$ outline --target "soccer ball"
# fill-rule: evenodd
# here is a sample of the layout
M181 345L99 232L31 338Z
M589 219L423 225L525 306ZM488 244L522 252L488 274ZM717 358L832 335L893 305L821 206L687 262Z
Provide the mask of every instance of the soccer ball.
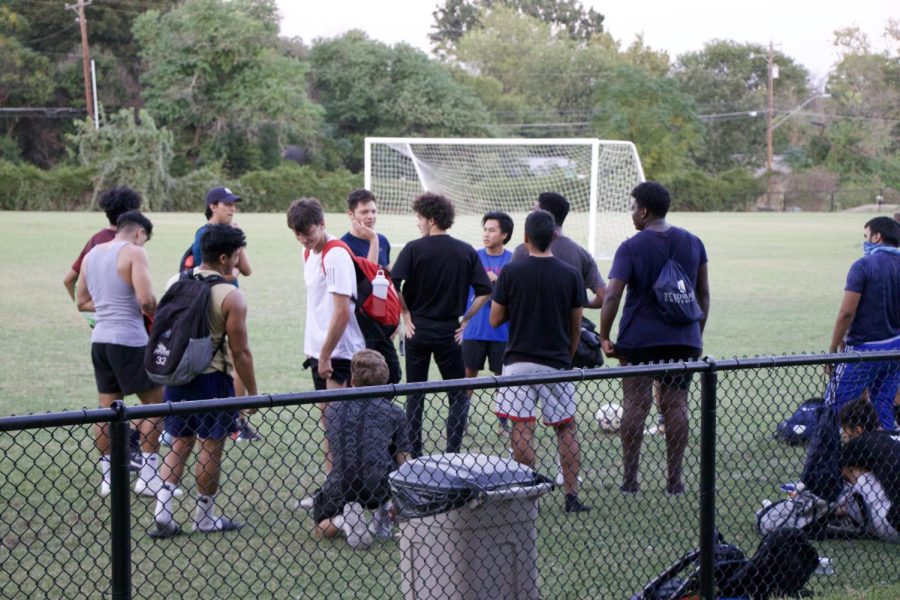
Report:
M601 430L607 433L617 433L620 427L623 411L621 405L613 403L608 403L600 406L595 416Z

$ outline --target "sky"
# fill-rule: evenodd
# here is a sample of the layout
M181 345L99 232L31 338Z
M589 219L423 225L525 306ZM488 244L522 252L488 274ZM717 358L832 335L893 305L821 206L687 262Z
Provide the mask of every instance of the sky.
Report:
M684 52L700 50L708 40L721 39L767 45L771 41L779 50L810 70L814 82L822 82L838 57L832 42L835 29L855 25L868 35L874 51L887 49L883 34L889 16L900 19L900 3L896 0L759 0L743 3L734 3L727 0L666 0L620 1L582 0L582 5L593 7L605 16L604 28L625 47L641 32L646 44L654 49L668 51L671 61ZM432 13L441 2L433 0L277 0L282 14L282 35L302 37L307 44L319 37L332 37L353 29L362 29L372 38L391 44L404 41L429 53L431 48L427 38L433 22Z

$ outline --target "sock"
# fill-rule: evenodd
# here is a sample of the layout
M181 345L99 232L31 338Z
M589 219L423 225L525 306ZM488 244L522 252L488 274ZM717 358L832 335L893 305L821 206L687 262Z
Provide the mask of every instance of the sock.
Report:
M159 462L159 453L152 453L142 452L143 463L140 472L140 477L145 483L148 482L156 476Z
M214 511L215 513L215 501L213 496L202 494L197 495L197 505L194 520L195 524L199 526L212 526L215 520Z
M155 510L155 520L157 524L165 525L172 521L173 515L173 510L172 503L175 491L177 486L166 481L157 493L157 502Z
M111 466L110 459L109 455L103 455L100 459L99 463L101 470L103 482L110 485L111 479Z

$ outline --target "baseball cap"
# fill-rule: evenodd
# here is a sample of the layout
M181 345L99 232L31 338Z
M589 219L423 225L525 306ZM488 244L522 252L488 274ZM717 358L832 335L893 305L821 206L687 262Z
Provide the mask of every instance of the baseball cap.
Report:
M208 205L221 202L229 203L240 202L241 198L235 194L227 187L216 187L211 189L210 189L206 196L206 204Z

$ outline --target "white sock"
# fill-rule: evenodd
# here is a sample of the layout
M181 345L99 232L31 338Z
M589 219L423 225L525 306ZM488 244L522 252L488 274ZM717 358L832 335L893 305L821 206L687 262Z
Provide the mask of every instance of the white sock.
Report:
M213 496L199 494L197 497L197 503L194 520L196 525L201 526L212 525L215 520L215 501Z
M102 455L99 462L102 474L103 482L110 485L111 479L111 466L110 459L109 455Z
M152 453L142 452L143 463L141 467L140 477L145 483L148 482L156 476L159 462L159 453Z
M155 510L155 521L161 525L165 525L172 521L173 517L173 509L172 505L173 501L174 493L177 487L176 485L166 482L157 493L157 502Z

